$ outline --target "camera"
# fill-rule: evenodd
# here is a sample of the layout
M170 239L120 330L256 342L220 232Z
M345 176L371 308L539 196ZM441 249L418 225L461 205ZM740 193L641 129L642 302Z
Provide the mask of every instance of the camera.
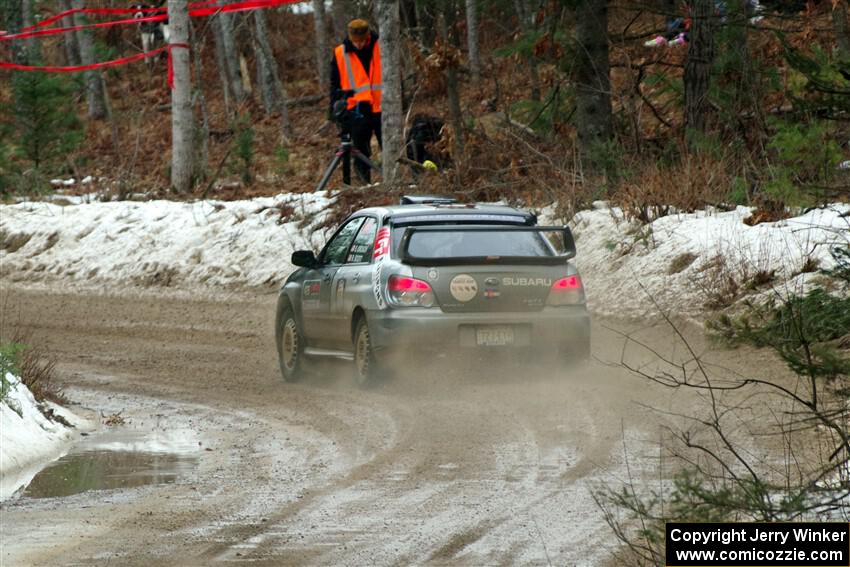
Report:
M347 100L342 99L337 101L333 104L332 111L332 116L335 122L341 123L345 120L347 112Z

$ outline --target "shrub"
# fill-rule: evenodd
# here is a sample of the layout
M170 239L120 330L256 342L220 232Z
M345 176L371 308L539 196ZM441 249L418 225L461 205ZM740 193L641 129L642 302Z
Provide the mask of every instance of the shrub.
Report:
M55 381L55 362L43 347L29 346L21 339L27 338L22 334L17 332L10 343L0 343L0 400L5 400L10 388L10 384L6 379L7 372L19 377L22 383L30 390L37 401L49 400L54 402L61 403L66 401Z

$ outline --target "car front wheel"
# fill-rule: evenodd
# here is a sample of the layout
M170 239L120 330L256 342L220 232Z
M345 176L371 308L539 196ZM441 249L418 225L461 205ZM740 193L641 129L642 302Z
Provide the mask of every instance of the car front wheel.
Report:
M280 321L280 334L278 348L280 370L284 380L288 382L294 382L301 378L304 346L303 337L300 332L291 307L286 307L283 312Z

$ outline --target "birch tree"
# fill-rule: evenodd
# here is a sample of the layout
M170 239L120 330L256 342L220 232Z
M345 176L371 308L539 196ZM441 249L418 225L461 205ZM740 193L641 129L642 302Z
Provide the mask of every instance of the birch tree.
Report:
M324 88L328 87L330 79L328 39L327 26L325 12L325 0L312 0L315 33L316 39L315 47L317 66L320 85Z
M394 183L399 168L397 161L402 152L402 131L403 123L401 81L401 43L398 0L378 0L377 6L381 53L383 90L382 91L382 175L385 183Z
M607 0L580 0L576 11L578 49L576 75L576 116L578 135L578 143L581 156L589 166L593 168L591 157L601 144L607 143L613 136L611 95L609 71L609 48L607 6Z
M181 193L190 192L192 180L194 150L193 146L194 124L191 95L190 59L190 50L179 45L187 45L189 41L189 27L188 0L168 0L171 55L174 77L174 87L172 91L172 148L171 185L174 190Z
M470 70L473 82L477 83L480 79L481 67L480 61L478 31L479 29L477 0L466 0L467 39Z
M107 115L107 107L105 98L103 78L98 70L85 71L86 94L88 110L88 117L93 120L104 119ZM83 29L76 31L77 41L79 46L81 63L86 66L95 63L95 51L91 31ZM88 22L83 14L78 13L74 15L75 25L84 25ZM72 0L72 6L76 9L83 9L85 4L84 0Z
M268 39L267 24L264 10L256 10L253 12L255 25L255 50L258 67L257 71L263 103L268 115L278 112L281 119L281 136L284 141L292 137L291 125L286 104L286 92L279 75L277 64Z

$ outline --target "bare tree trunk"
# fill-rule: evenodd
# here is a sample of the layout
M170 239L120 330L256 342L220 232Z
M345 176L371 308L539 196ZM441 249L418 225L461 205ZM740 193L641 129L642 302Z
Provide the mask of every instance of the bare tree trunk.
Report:
M347 36L347 27L348 19L346 9L346 4L345 0L333 0L332 5L332 11L333 27L335 38L334 44L337 41L341 41ZM329 54L325 54L326 59L323 65L328 66Z
M416 13L415 0L401 0L400 4L401 24L403 30L409 31L418 28L418 23L416 17Z
M88 110L88 117L93 120L105 119L107 115L107 108L104 93L104 86L102 76L98 70L86 71L86 91ZM95 62L95 51L91 32L87 30L78 30L76 34L80 50L81 64L90 65ZM82 14L74 14L75 25L83 25L88 22ZM84 0L73 0L72 4L75 9L84 9Z
M75 32L63 34L66 59L67 64L71 66L77 66L81 64L78 44ZM62 27L71 27L74 25L73 16L67 16L62 19ZM72 9L71 0L62 0L61 8L64 12Z
M220 13L215 17L216 21L216 25L221 27L217 32L217 38L220 38L222 43L222 51L230 92L233 96L237 105L244 103L246 96L241 76L239 57L235 43L232 14L228 13ZM223 0L222 5L227 4L226 0Z
M436 34L435 24L436 20L434 10L438 9L425 0L414 0L415 15L417 23L417 37L420 44L429 47L433 45Z
M330 79L329 74L330 71L328 62L329 56L327 25L325 14L325 0L312 0L315 35L315 49L319 81L323 91L328 87Z
M209 113L203 87L203 49L205 41L198 42L196 30L190 19L189 26L192 51L194 78L197 87L194 94L193 107L198 106L201 113L200 130L196 131L195 140L198 145L197 150L197 157L193 165L195 180L206 180L209 166L209 144L210 130Z
M39 40L36 36L25 40L27 47L28 55L28 59L33 62L42 60ZM34 23L34 18L32 0L21 0L22 22L24 27L32 26Z
M521 28L524 34L529 34L533 32L535 27L534 17L536 12L528 5L529 0L514 0L514 5ZM532 54L527 57L529 71L531 82L531 99L539 102L541 98L540 80L539 75L537 58ZM578 25L582 25L580 18Z
M479 48L478 29L479 31L478 18L478 9L476 0L466 0L467 38L469 58L470 69L473 82L477 83L480 79L481 68Z
M832 16L839 52L842 59L846 62L850 57L850 30L848 30L847 0L835 0L833 6Z
M216 62L222 87L222 91L226 110L228 116L232 116L233 112L232 104L233 96L231 89L230 74L228 68L227 59L225 53L225 42L223 34L223 28L220 17L217 15L212 17L212 27L215 40L215 48Z
M403 145L402 140L403 118L401 84L401 43L399 13L399 0L378 0L377 6L380 41L383 86L381 107L382 111L382 171L384 183L391 184L396 181L398 169L398 159L401 154Z
M174 87L172 91L172 152L171 185L174 190L180 193L185 193L191 191L194 153L194 121L191 97L190 50L184 47L174 47L175 44L189 44L189 34L188 0L168 0L171 54L174 77Z
M609 71L609 47L607 9L607 0L581 0L576 11L578 54L576 78L577 104L576 115L579 150L584 162L592 168L594 164L590 159L595 149L613 138L611 93Z
M255 36L256 42L255 50L258 68L258 81L261 87L262 98L267 114L280 113L281 121L281 136L284 142L292 137L292 133L286 101L286 93L279 74L276 60L268 40L267 24L265 14L262 10L254 10L254 16L256 32Z
M452 149L456 159L459 159L464 149L465 142L463 117L460 105L459 89L456 68L451 64L445 69L446 77L446 81L447 95L452 125L455 134L454 139L455 147ZM454 47L449 32L447 20L449 14L453 14L452 7L448 2L443 5L445 12L438 16L441 39L448 50Z
M706 127L706 115L709 107L707 99L710 85L710 76L714 58L714 32L713 28L714 8L713 0L694 0L692 4L692 23L689 39L689 45L684 76L685 101L686 113L685 120L689 142L692 148L693 134L704 134Z

